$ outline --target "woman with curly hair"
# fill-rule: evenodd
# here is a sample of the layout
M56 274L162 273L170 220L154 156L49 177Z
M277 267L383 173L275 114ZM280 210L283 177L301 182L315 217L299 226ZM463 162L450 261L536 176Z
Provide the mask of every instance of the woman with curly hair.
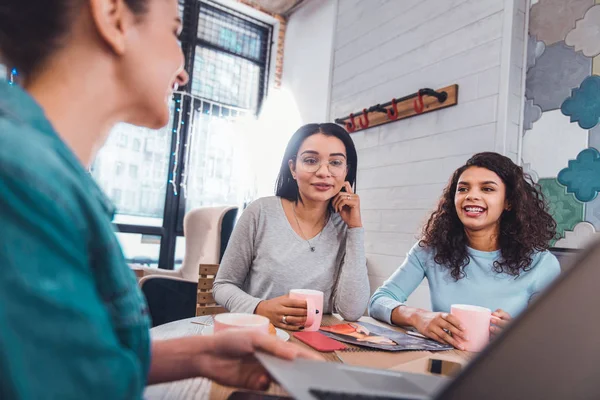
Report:
M496 153L486 152L476 154L454 173L439 202L423 229L422 237L409 252L403 264L373 295L369 304L369 313L373 317L391 324L414 327L422 334L437 341L462 349L465 334L456 318L448 313L452 304L461 303L481 306L496 310L492 315L491 335L496 335L517 314L521 312L560 272L558 260L548 250L550 240L555 237L556 223L548 212L542 193L520 167L506 157ZM426 276L429 284L433 312L406 306L404 303Z

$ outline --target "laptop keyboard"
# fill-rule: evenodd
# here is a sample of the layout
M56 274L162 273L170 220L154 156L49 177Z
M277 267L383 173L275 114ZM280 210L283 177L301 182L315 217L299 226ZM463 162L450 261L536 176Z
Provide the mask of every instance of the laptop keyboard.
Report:
M402 399L397 397L393 397L373 395L359 394L343 393L331 391L316 389L310 389L310 393L319 400L411 400L409 399Z

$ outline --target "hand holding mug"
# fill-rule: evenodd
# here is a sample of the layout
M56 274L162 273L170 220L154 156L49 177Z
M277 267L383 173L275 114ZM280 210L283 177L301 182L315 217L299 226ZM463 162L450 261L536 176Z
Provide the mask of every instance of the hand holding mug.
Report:
M414 327L422 334L427 337L444 344L449 344L458 349L464 350L464 341L468 339L460 321L452 314L436 312L422 312L417 315Z
M492 336L496 336L501 333L504 328L511 322L512 318L508 313L501 309L498 309L492 313L491 317L490 332Z
M264 300L259 303L254 313L267 317L275 327L277 327L288 330L303 330L307 319L307 304L306 300L292 298L288 295L285 295L268 300Z

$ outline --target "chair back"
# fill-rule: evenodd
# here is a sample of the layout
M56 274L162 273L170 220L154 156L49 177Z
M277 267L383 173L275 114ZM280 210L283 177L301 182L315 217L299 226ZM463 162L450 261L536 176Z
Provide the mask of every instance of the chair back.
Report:
M184 221L184 234L186 242L184 258L180 270L180 276L185 279L191 281L198 279L198 266L201 264L219 264L230 237L238 210L238 207L232 206L224 206L220 207L203 207L194 209L185 214Z
M228 312L225 308L220 306L215 302L212 291L213 284L219 267L219 264L200 264L200 271L198 281L198 286L196 310L196 316L214 315Z

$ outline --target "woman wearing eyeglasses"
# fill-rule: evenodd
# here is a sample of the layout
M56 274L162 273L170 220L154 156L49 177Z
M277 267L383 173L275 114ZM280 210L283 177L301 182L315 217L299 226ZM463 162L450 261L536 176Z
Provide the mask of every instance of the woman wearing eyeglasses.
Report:
M305 125L295 132L286 148L276 185L276 196L258 199L245 210L234 230L220 266L213 288L215 300L232 312L256 313L268 317L274 325L290 330L303 329L307 313L305 300L289 299L288 294L291 289L312 289L324 292L324 313L338 312L347 320L355 320L364 314L369 298L369 287L364 249L364 232L361 221L359 196L353 192L357 168L357 154L350 135L342 128L332 123Z

